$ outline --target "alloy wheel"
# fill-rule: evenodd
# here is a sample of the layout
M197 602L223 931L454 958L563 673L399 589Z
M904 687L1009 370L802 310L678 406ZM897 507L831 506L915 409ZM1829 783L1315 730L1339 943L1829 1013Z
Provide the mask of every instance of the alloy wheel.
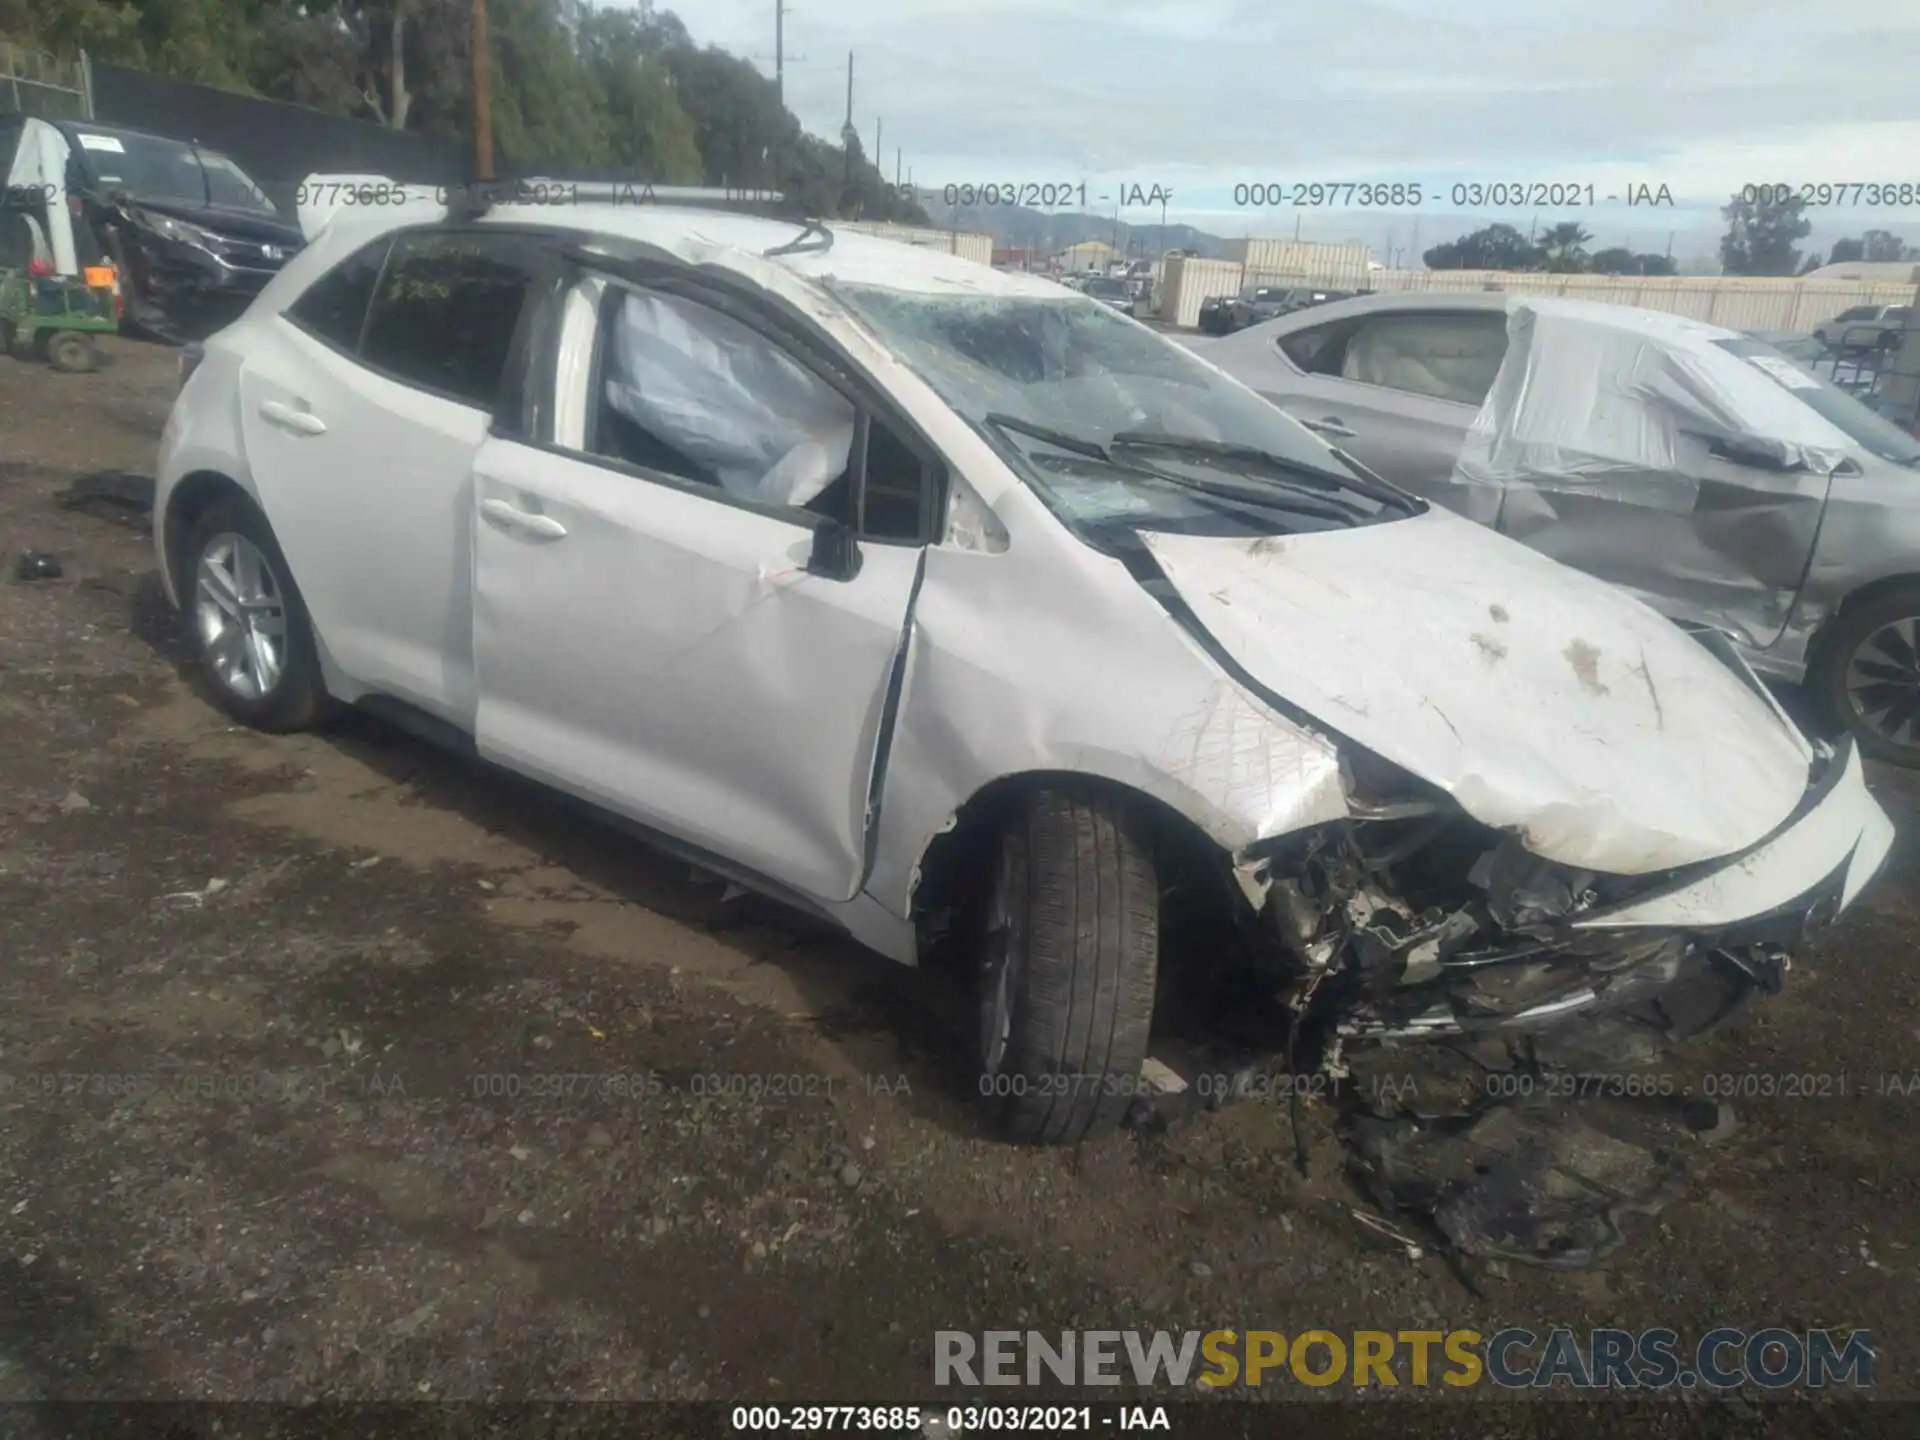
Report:
M214 535L201 551L196 569L195 619L209 668L217 682L241 700L258 701L272 693L284 673L287 657L287 626L283 589L266 555L251 541L238 533L226 532Z
M1856 724L1891 744L1905 747L1920 744L1920 615L1896 619L1866 635L1849 658L1845 678L1846 699Z

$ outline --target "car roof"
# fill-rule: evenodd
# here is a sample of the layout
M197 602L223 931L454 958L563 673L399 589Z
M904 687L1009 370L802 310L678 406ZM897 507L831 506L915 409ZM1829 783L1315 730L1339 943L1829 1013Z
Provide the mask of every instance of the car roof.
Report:
M818 222L832 236L831 246L816 249L805 222L635 199L617 203L596 200L573 204L501 203L488 208L479 223L572 232L585 246L630 244L661 250L692 266L718 263L737 270L743 261L770 263L814 284L829 279L928 293L1065 300L1077 296L1065 286L1022 271L1005 271L952 253ZM353 208L337 211L326 228L338 228L357 245L387 230L439 223L445 210L435 203ZM804 247L783 255L766 256L767 251L804 239Z

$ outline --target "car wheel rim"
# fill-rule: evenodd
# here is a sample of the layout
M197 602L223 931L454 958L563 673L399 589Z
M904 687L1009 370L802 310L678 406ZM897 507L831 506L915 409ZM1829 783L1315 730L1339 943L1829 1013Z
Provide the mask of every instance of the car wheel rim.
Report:
M282 586L263 552L247 538L233 532L215 535L202 550L196 570L196 618L203 651L215 680L233 695L246 700L258 700L272 693L282 677L286 658L286 620Z
M1920 744L1920 617L1905 617L1878 628L1862 641L1849 660L1846 681L1848 703L1857 724L1884 740L1903 746Z

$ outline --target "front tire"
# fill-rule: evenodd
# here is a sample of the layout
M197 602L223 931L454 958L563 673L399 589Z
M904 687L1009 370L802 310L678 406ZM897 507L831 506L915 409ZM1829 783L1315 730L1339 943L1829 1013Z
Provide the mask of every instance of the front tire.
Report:
M1852 733L1863 755L1898 765L1920 768L1920 585L1906 585L1843 612L1823 641L1809 678L1811 694L1826 719Z
M312 729L330 710L308 615L285 558L263 514L247 500L232 497L212 505L193 526L183 546L179 581L186 638L221 706L245 724L271 733Z
M1046 1144L1072 1143L1109 1132L1120 1125L1138 1088L1152 1019L1159 940L1159 890L1147 817L1136 807L1097 791L1061 788L1035 791L1021 798L1003 827L993 872L979 981L980 1088L991 1126L1009 1140Z

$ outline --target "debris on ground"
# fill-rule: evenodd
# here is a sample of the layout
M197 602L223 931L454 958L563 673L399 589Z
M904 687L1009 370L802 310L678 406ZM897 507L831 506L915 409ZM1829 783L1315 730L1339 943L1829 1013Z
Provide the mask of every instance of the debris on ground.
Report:
M17 557L14 569L15 578L24 581L35 581L61 578L64 573L63 565L57 556L50 551L24 551Z

